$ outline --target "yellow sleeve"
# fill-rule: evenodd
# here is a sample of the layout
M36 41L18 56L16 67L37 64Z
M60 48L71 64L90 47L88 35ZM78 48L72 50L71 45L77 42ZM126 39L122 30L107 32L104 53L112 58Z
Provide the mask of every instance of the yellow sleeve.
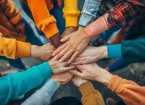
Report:
M0 5L2 9L4 12L4 13L10 21L12 25L15 25L19 23L20 21L21 23L21 18L22 20L19 10L17 8L16 9L12 0L0 0Z
M64 0L64 7L63 11L64 13L64 17L66 21L66 27L71 27L69 26L77 27L78 25L78 21L80 14L80 12L78 8L78 0Z
M8 58L14 59L22 57L29 57L30 55L30 47L31 45L30 44L25 42L17 41L15 39L11 39L2 37L0 37L0 56L6 56Z
M32 14L36 24L39 30L40 30L45 34L47 38L49 38L53 36L58 33L58 31L55 18L52 16L50 14L47 8L47 6L45 0L34 0L36 1L32 0L27 0L28 5Z
M105 105L104 100L100 92L94 89L94 88L91 82L85 82L87 83L83 83L80 87L79 90L81 91L82 95L83 96L81 100L82 100L83 105Z

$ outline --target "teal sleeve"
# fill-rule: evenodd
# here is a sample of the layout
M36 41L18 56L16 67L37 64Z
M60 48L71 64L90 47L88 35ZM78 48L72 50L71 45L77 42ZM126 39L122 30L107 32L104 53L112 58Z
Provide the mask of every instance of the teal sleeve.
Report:
M121 58L122 57L121 48L121 44L117 44L115 45L108 45L107 48L108 54L108 58Z
M0 105L5 105L8 101L18 97L19 96L20 96L26 93L32 89L37 87L42 84L43 81L52 75L52 71L50 67L47 62L44 63L38 66L35 66L31 68L26 71L14 74L13 74L3 77L0 78Z

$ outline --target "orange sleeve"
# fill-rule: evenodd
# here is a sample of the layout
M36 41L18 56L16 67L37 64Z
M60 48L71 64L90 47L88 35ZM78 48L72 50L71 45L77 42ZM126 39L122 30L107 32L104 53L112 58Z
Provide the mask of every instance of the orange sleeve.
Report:
M31 45L30 44L25 42L17 41L15 39L11 39L2 37L0 37L0 56L6 56L8 58L14 59L22 57L29 57L30 55L30 47Z
M34 0L36 1L32 0L27 0L28 5L30 9L36 24L39 30L40 30L45 34L47 38L49 38L53 36L58 33L58 31L55 18L52 16L50 14L48 10L47 5L45 1L46 0Z
M21 22L22 19L19 11L17 8L16 9L12 0L0 0L0 5L2 9L4 12L4 13L10 21L12 25L15 25Z
M110 81L108 85L109 90L110 89L123 99L124 102L128 105L144 105L145 103L145 98L144 100L145 96L145 88L144 86L140 86L137 84L135 82L124 79L121 78L117 76L113 76Z
M96 90L95 89L92 84L91 82L85 82L87 83L83 83L80 87L79 89L82 94L82 96L83 96L81 100L82 100L83 105L105 105L104 100L100 92Z

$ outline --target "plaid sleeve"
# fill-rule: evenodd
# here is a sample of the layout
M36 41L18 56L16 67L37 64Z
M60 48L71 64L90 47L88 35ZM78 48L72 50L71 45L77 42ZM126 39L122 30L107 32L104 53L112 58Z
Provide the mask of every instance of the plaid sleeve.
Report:
M110 28L118 25L123 26L126 24L126 19L128 19L138 15L140 13L140 9L141 10L145 9L144 0L143 1L141 0L128 0L124 1L122 0L118 0L117 5L111 9L112 10L107 11L107 15L108 13L107 18L108 24Z

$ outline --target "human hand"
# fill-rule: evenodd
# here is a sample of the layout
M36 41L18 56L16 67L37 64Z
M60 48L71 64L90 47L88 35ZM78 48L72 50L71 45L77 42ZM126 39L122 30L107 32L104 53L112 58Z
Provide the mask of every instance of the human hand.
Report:
M104 58L108 58L107 47L105 46L99 47L95 47L89 46L85 51L78 56L72 64L79 65L86 64L95 63L95 62Z
M56 34L51 37L50 36L50 40L52 44L55 48L58 48L61 44L60 40L61 38L60 34L58 33Z
M55 49L49 42L48 44L46 44L42 46L38 46L32 45L31 48L31 55L32 57L36 57L41 59L47 61L52 57L52 54Z
M24 34L25 24L23 22L19 22L19 23L15 25L16 30L18 33L18 35L23 35Z
M80 78L82 77L74 76L72 80L75 85L75 86L80 87L81 85L82 84L86 82L87 82L87 80Z
M67 83L72 79L73 75L71 73L67 72L64 73L56 74L51 77L51 78L57 82L58 84L62 85Z
M63 38L76 31L77 31L77 27L67 27L61 36Z
M60 41L63 43L67 42L71 37L72 36L78 35L84 28L80 26L79 26L78 30L73 32L69 34L65 34L65 36L63 33L62 38ZM73 30L75 30L74 28Z
M76 66L68 65L68 64L67 60L66 62L61 62L57 60L56 61L53 57L50 61L48 61L49 64L52 70L52 71L54 74L59 73L67 72L74 69L75 67Z
M108 84L112 76L112 74L105 70L99 67L97 64L93 63L93 64L84 65L80 65L76 67L80 70L78 71L74 70L70 71L72 74L80 77L84 79L97 81L102 83L106 85Z
M78 56L86 49L90 40L85 31L83 30L76 35L71 35L70 39L68 40L70 41L68 41L57 49L57 50L54 51L53 56L55 56L55 60L56 59L58 60L59 58L61 62L66 61L64 60L68 60L68 63L72 63L76 58Z

